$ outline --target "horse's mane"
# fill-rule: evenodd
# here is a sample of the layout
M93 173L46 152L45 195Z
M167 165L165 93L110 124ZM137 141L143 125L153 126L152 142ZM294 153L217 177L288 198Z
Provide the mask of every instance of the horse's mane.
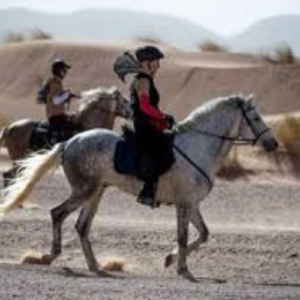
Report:
M110 99L114 94L119 92L119 90L117 87L113 86L112 86L108 88L102 87L100 85L100 87L88 90L81 93L79 111L85 110L87 107L91 105L91 103L96 101L100 98L104 99L103 100L108 98Z
M208 119L210 118L211 114L216 112L216 111L225 107L237 107L243 104L241 103L246 101L245 97L241 95L232 95L224 97L219 97L208 101L195 109L182 121L178 124L178 131L185 131L186 129L193 128L195 124L199 124L199 121L204 122Z

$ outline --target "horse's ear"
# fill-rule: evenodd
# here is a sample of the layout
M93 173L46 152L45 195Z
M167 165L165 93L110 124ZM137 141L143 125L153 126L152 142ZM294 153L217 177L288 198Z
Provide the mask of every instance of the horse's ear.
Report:
M254 94L249 94L246 98L247 103L249 104L253 104L254 98Z
M112 86L108 89L108 93L112 95L114 97L116 97L118 95L119 91L117 87L116 86Z

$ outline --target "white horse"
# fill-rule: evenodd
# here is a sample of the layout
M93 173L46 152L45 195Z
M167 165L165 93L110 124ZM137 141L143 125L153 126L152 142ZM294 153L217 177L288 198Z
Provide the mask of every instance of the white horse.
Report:
M186 259L189 254L197 249L199 245L207 241L209 233L201 214L198 204L207 196L213 185L215 174L227 155L235 141L244 141L261 144L266 151L275 150L278 144L274 137L260 116L251 100L241 96L230 96L213 100L196 109L175 128L176 134L174 144L176 161L169 171L161 177L157 192L157 197L160 203L175 204L177 213L178 241L178 247L166 257L165 266L169 266L177 260L177 273L190 280L196 280L188 269ZM143 183L131 176L118 174L114 169L114 156L116 145L120 139L119 135L113 131L102 129L96 129L76 135L69 142L56 145L51 151L23 160L22 165L23 171L14 183L5 191L6 199L0 208L4 212L22 204L37 181L50 169L61 164L73 191L67 200L51 211L53 226L53 240L51 252L43 257L44 262L50 263L61 254L61 230L63 221L75 210L82 207L76 226L88 266L91 271L99 272L99 267L93 252L89 238L89 232L102 195L106 187L112 185L134 195L140 191ZM190 222L194 225L199 234L197 239L188 244L188 226Z

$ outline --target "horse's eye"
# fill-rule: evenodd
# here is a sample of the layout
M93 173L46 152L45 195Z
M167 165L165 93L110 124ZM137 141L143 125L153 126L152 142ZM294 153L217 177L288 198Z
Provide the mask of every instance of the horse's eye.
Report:
M252 119L256 122L259 122L260 120L261 119L257 116Z

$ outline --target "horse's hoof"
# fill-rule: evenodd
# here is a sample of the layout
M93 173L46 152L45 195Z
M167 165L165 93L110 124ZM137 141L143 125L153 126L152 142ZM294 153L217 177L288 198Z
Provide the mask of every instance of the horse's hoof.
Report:
M174 263L174 256L171 254L170 254L166 256L165 260L164 267L167 268Z
M88 266L89 270L94 273L98 274L98 273L102 272L101 269L102 269L99 263L97 261L96 263L90 264Z
M46 254L42 256L41 259L42 264L47 265L51 265L51 264L53 260L53 255L49 254Z
M199 281L192 275L192 273L187 269L182 270L178 271L178 275L181 276L186 279L190 281L191 282L195 283Z

